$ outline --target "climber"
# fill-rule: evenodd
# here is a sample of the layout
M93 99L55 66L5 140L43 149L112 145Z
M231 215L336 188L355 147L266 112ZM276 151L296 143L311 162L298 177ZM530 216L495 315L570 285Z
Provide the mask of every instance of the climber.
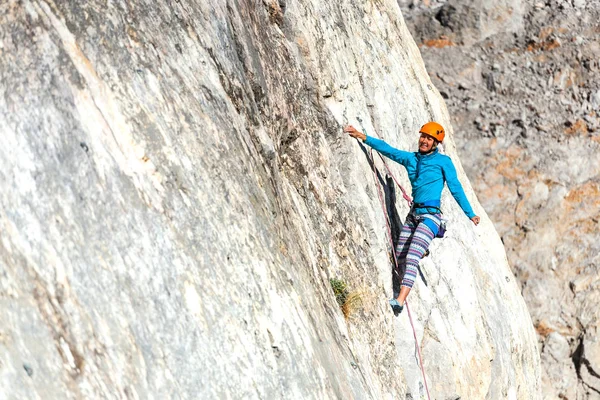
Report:
M455 168L450 158L438 152L438 144L442 142L445 135L444 128L436 122L429 122L422 126L419 132L418 151L414 153L395 149L382 140L368 136L349 125L345 127L344 131L354 138L359 139L382 154L405 167L412 187L413 203L401 232L396 251L398 266L403 264L407 267L402 280L400 294L388 302L396 315L402 312L405 301L416 279L419 262L433 239L437 235L441 221L440 198L445 181L452 195L467 216L477 226L481 219L473 211L458 179Z

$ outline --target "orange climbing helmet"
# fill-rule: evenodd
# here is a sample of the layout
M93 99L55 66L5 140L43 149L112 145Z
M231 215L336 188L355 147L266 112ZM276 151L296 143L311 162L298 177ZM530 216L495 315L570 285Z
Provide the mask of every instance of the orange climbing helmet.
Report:
M445 132L443 126L436 122L428 122L422 126L419 132L422 133L426 134L432 137L438 141L438 142L442 142L445 136Z

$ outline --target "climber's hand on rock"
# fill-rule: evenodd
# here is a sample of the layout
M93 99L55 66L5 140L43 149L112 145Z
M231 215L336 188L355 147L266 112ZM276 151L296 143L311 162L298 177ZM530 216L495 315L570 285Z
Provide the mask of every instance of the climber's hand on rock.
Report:
M480 217L479 216L475 216L471 218L471 220L476 226L478 225L480 221Z
M366 141L366 136L365 134L360 132L351 125L349 125L344 128L344 132L348 133L351 137L359 139L364 141L365 139Z

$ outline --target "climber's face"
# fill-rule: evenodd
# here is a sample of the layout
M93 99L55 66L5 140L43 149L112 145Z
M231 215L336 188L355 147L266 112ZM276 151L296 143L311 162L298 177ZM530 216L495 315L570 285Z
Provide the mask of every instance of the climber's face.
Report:
M431 136L424 133L421 133L418 144L419 144L419 152L423 153L427 153L434 149L437 145L437 141Z

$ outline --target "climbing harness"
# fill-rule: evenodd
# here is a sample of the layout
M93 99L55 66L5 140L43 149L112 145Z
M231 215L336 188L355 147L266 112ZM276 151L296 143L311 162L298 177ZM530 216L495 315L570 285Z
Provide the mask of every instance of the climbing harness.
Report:
M443 238L446 232L447 228L447 220L443 219L442 218L439 226L438 231L436 235L437 238Z
M431 229L435 237L440 238L444 237L447 227L447 220L442 217L442 212L440 208L440 201L434 200L421 203L413 203L408 215L416 222L422 222ZM436 218L429 217L424 214L418 214L414 211L419 208L422 209L426 209L428 213L436 216ZM430 212L433 208L434 212Z
M400 277L400 273L395 250L393 240L388 214L386 209L384 197L382 193L382 189L377 182L377 170L375 166L375 160L373 154L373 149L370 149L370 157L373 168L374 182L377 187L378 195L382 209L384 213L389 240L391 245L396 274ZM405 300L405 304L412 329L415 342L415 346L418 354L420 367L427 394L428 400L431 400L428 387L420 349L409 305L407 300ZM397 185L401 190L404 198L412 208L414 202L407 194L404 188L399 183L392 173L387 164L381 155L378 153L389 174ZM362 132L366 135L364 127Z

